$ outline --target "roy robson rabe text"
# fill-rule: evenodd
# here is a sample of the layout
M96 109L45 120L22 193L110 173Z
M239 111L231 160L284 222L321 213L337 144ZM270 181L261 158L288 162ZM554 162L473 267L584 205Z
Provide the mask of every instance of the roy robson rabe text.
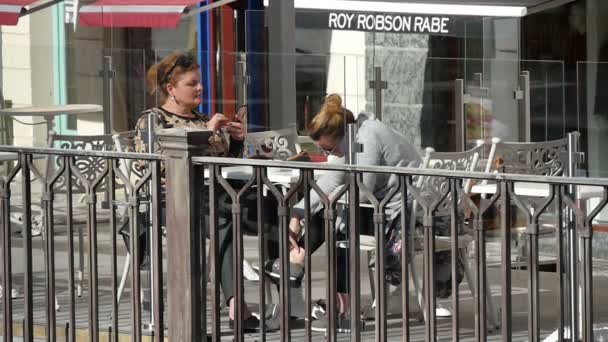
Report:
M444 17L412 15L377 14L357 13L330 12L328 18L328 29L352 30L365 31L390 32L418 33L437 34L448 34L450 29L450 17Z

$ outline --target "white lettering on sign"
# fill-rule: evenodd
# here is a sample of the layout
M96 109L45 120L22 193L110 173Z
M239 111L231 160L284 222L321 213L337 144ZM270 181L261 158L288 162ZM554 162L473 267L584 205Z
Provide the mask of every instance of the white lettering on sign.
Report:
M425 18L420 17L416 17L415 19L414 28L414 32L422 32L422 23L424 19Z
M354 17L354 14L336 13L330 13L329 18L329 28L345 29L349 29L352 25L352 21Z
M393 15L383 14L357 14L355 20L355 14L351 13L346 13L330 12L328 21L330 29L360 30L367 31L390 32L422 33L439 34L449 34L449 28L450 18L446 17L426 16Z
M450 19L448 18L441 18L441 29L440 33L449 33L448 27L447 26L449 22Z

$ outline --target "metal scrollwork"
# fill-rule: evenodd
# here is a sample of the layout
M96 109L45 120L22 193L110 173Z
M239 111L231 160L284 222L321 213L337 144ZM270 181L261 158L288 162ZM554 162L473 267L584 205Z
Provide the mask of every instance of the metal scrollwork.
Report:
M527 174L531 174L547 176L558 176L563 174L565 170L566 162L561 155L567 153L568 145L568 140L566 138L558 140L534 143L499 143L497 146L496 158L497 166L501 171L506 173Z
M62 149L105 151L112 150L113 145L110 137L106 136L62 136L57 135L53 136L56 146ZM88 182L93 181L106 167L104 158L98 157L91 157L77 156L74 161L73 167L79 171ZM78 178L74 178L73 189L73 193L86 193L86 185ZM57 188L63 188L66 182L65 178L62 174L57 181ZM62 158L53 158L53 164L55 169L61 168ZM106 182L104 179L99 186L99 191L105 191L106 187Z
M271 159L276 159L285 160L292 156L296 155L295 141L298 137L294 129L286 129L284 130L270 131L264 132L252 133L248 134L246 139L247 143L252 150L254 156L260 156Z
M477 165L482 146L479 146L464 152L439 152L429 151L427 168L439 170L466 171L474 171ZM443 198L436 209L440 212L448 212L452 197L450 189L449 179L442 177L437 177L423 176L422 180L418 184L420 197L427 203L432 203L435 199ZM461 193L470 186L470 180L464 180L462 187L459 191Z

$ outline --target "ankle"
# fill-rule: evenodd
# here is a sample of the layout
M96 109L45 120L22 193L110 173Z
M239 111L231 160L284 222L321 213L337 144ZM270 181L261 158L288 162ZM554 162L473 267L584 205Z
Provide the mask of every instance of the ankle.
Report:
M234 297L230 298L228 305L229 307L229 318L232 320L236 319L235 318L235 302ZM249 318L250 315L251 317L251 313L246 303L243 303L242 307L243 317L245 319Z
M342 314L346 313L350 311L350 298L348 294L346 293L337 293L337 309L338 313Z

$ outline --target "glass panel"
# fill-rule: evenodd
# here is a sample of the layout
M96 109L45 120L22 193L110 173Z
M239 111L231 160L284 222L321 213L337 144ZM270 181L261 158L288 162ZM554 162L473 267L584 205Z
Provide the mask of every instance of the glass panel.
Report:
M2 49L3 53L2 74L2 97L12 107L33 107L32 111L36 112L36 108L47 108L61 104L98 105L103 107L103 88L99 72L101 64L101 50L91 47L87 49L61 46L11 45L3 44ZM31 116L3 115L3 127L10 128L6 141L15 145L45 147L48 143L48 134L50 130L62 134L103 134L103 111L96 111L71 114L67 119L65 113L46 110ZM57 62L57 53L64 55L66 66Z
M103 62L111 65L113 71L112 86L113 91L112 96L113 103L112 107L113 129L118 132L132 130L141 112L147 108L147 104L152 104L147 87L147 72L151 64L149 60L150 56L146 54L144 49L104 49Z
M95 42L79 41L72 47L66 48L65 90L57 89L60 92L65 91L66 104L97 104L102 106L102 112L72 115L68 115L67 119L64 127L73 131L69 133L80 135L98 135L104 133L104 111L109 109L109 99L104 101L103 56L104 56L103 49Z
M517 88L517 84L519 65L518 61L491 60L490 59L470 61L480 67L475 74L467 75L470 86L468 92L471 96L471 102L467 106L467 126L467 148L475 147L476 139L489 140L493 137L497 137L504 141L519 141L517 102L514 98L514 92Z
M357 106L357 84L354 78L348 88L345 81L348 73L347 66L356 69L357 59L351 56L335 55L294 54L290 55L278 54L259 54L251 53L246 55L247 63L247 75L249 75L249 82L247 87L249 115L251 121L249 127L252 131L260 131L292 129L299 135L307 135L308 124L320 109L327 94L336 93L342 97L345 105ZM289 72L278 73L277 70L295 70L295 75L289 77ZM294 110L284 111L285 106ZM290 95L294 101L288 101ZM313 147L309 142L308 147ZM291 78L293 83L289 84Z
M529 72L530 78L530 111L531 133L531 141L543 141L560 139L564 137L569 130L567 122L564 98L566 84L564 78L564 66L563 61L530 61L526 60L521 62L521 68L522 72Z

